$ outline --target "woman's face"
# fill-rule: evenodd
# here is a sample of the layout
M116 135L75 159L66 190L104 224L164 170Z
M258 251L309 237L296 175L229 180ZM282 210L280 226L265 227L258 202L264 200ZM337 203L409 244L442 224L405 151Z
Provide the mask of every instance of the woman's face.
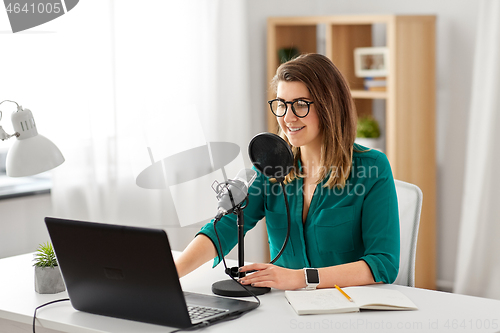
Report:
M278 123L292 145L296 147L321 147L322 141L319 126L319 119L315 108L315 104L311 104L309 112L307 116L303 118L299 118L292 112L291 105L288 103L286 115L282 117L277 117ZM309 91L304 83L296 81L289 82L285 81L279 81L277 88L277 98L285 100L287 102L291 102L299 99L311 102L315 102L311 98Z

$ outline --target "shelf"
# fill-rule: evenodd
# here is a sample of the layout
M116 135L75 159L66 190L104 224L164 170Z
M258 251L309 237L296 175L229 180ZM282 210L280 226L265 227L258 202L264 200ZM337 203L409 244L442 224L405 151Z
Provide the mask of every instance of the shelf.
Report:
M415 272L417 287L433 289L436 287L436 244L435 240L436 218L435 98L435 43L436 16L429 15L334 15L313 17L280 17L268 18L267 37L267 79L271 81L279 64L278 50L282 48L295 47L302 53L323 52L342 73L349 85L358 117L366 115L373 115L374 108L385 109L385 153L390 163L394 177L419 186L425 197L421 213ZM386 91L364 91L364 79L355 75L354 52L355 48L385 46L389 50L388 65L391 80ZM277 127L276 118L266 110L269 131L274 132ZM268 90L268 99L274 98L274 91ZM375 99L386 103L372 103Z
M353 98L366 99L387 99L387 91L377 91L357 90L351 90L351 94Z

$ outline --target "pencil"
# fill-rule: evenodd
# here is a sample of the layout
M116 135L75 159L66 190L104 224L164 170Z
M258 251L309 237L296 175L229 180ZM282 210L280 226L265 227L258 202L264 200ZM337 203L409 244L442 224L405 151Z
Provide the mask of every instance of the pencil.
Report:
M335 288L341 292L350 302L354 302L353 301L350 297L350 296L347 295L339 286L335 285Z

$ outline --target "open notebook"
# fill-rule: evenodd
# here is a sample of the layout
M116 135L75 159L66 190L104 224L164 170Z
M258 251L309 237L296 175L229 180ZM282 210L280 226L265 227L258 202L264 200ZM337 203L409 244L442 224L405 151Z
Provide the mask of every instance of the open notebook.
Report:
M285 291L285 295L288 301L296 312L300 315L313 314L325 314L336 313L357 312L361 309L374 310L418 310L417 306L406 296L399 291L380 288L361 286L363 287L350 287L342 288L345 293L350 296L353 302L349 301L340 291L334 288L330 289L320 289L311 291L305 290Z

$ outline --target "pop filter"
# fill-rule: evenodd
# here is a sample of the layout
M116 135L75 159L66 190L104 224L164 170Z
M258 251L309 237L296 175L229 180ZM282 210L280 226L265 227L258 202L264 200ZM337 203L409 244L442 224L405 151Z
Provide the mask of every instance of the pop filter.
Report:
M279 136L275 134L264 132L254 136L249 145L249 156L252 163L261 173L270 178L275 178L279 183L283 182L286 176L293 168L294 159L292 151L289 145Z

